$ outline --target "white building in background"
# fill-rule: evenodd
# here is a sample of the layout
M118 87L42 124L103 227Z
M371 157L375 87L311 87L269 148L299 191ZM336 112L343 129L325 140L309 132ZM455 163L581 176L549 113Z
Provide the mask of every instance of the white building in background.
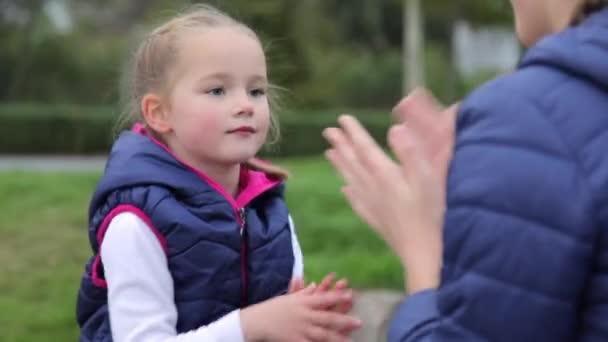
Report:
M70 13L69 0L45 0L42 6L44 13L48 19L53 30L59 33L66 33L71 31L73 27L73 20ZM28 12L27 7L20 6L12 2L9 2L3 6L0 12L0 16L2 20L20 25L26 25L31 22L33 13Z
M61 33L66 33L72 30L73 26L73 20L69 10L69 5L66 0L47 0L44 5L44 10L46 14L57 31Z
M500 72L505 72L514 69L520 58L522 50L514 32L510 30L503 28L484 27L479 29L472 28L471 25L464 21L460 21L455 24L453 34L453 60L458 71L465 76L471 76L482 71L490 70Z

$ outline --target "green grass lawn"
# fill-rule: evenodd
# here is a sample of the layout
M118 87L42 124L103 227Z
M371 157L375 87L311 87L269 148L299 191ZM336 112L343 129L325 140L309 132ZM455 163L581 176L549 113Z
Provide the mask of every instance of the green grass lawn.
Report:
M0 340L9 342L24 341L76 341L78 332L75 320L75 299L83 266L90 253L86 229L86 219L88 202L101 173L36 173L0 172L0 303ZM341 182L328 164L320 158L283 160L279 164L291 170L292 176L288 184L288 202L295 221L305 260L305 270L308 280L318 280L326 273L334 271L348 278L356 288L384 287L399 288L401 284L401 272L397 259L390 254L385 246L350 210L339 190Z

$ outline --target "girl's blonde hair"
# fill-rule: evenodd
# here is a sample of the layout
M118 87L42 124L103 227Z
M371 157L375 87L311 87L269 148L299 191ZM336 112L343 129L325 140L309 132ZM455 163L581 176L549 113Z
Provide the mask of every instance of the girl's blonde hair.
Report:
M236 27L259 41L258 35L249 27L216 8L206 4L198 4L190 7L185 11L172 18L148 33L132 56L123 82L124 106L123 112L117 123L117 132L137 122L145 122L140 108L140 104L144 96L150 92L165 93L170 86L169 71L176 63L178 55L177 41L180 33L188 29L197 28ZM268 95L270 110L270 128L266 144L272 144L277 142L280 136L280 130L275 114L278 109L278 87L269 84ZM281 169L254 162L249 167L260 170L284 179L288 174Z

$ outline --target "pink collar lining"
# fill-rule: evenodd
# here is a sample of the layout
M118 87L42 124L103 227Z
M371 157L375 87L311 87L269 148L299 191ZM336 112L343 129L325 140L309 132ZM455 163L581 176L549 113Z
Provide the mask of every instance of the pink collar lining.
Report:
M194 172L228 200L234 208L236 210L244 207L255 198L269 189L280 183L279 179L270 178L267 174L242 167L241 170L239 184L239 193L235 199L219 184L213 179L194 167L181 160L163 143L148 133L142 123L136 123L131 130L147 137L152 141L168 153L179 162Z

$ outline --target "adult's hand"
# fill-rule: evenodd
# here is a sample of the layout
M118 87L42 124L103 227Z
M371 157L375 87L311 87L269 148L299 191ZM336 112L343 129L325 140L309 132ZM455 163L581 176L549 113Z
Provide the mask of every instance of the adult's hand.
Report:
M326 152L326 156L345 180L344 193L354 211L376 231L398 255L407 271L406 283L409 293L438 286L442 249L442 228L445 209L446 174L453 147L455 107L444 111L425 91L417 91L403 100L394 110L395 115L403 122L392 127L388 134L388 142L398 162L388 156L354 117L342 116L338 121L341 128L328 128L323 134L333 147Z

